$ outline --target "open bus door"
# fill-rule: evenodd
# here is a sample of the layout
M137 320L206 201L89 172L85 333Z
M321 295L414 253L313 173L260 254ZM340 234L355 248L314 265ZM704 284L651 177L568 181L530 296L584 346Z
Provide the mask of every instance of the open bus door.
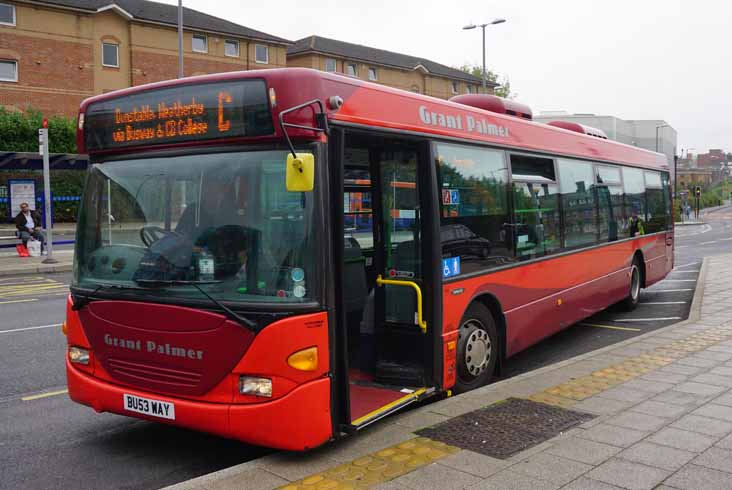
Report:
M341 288L344 324L341 332L347 337L347 387L342 394L348 401L347 419L352 427L361 428L435 391L434 319L436 308L429 298L435 291L434 274L431 268L439 241L433 230L436 213L423 212L431 206L430 193L421 189L428 186L429 143L419 141L401 141L346 133L341 166L343 191L340 197L343 204L343 244Z

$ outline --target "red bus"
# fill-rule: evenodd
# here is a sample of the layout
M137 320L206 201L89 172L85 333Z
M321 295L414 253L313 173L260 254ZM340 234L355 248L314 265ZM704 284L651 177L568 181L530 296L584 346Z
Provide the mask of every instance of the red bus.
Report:
M304 451L353 432L419 399L473 389L489 382L507 358L550 335L613 304L635 307L640 289L662 279L673 267L673 237L668 166L662 155L603 139L585 128L571 130L532 122L528 107L488 96L462 96L450 102L306 68L217 74L139 86L90 98L79 109L78 145L91 162L79 216L73 278L64 329L68 340L67 373L70 398L93 409L186 427L265 446Z

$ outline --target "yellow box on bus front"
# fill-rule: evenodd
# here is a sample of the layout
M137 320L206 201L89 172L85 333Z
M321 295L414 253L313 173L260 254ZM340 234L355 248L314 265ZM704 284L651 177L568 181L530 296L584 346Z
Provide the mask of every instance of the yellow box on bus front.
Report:
M313 190L314 184L314 155L310 153L297 153L296 155L288 154L286 164L286 187L288 192L309 192Z

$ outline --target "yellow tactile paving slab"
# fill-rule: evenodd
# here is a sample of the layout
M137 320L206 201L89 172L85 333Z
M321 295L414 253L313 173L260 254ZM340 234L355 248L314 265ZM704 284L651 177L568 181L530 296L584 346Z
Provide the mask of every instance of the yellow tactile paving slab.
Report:
M684 339L676 340L637 356L629 358L620 363L615 364L594 372L587 376L580 377L565 383L551 387L541 392L527 397L532 400L566 408L570 407L575 403L600 393L612 387L635 378L671 363L676 359L686 356L690 353L699 351L732 337L732 328L718 327L694 334Z
M427 465L450 454L456 453L460 449L423 437L418 437L373 453L281 487L280 490L353 490L364 489L393 479Z

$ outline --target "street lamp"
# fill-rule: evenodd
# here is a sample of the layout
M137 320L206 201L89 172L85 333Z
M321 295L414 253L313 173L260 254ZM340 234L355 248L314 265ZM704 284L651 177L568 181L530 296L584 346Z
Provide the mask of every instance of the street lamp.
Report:
M178 47L178 78L183 78L184 76L183 46L183 11L182 0L178 0L177 19Z
M473 24L469 24L463 27L464 30L469 30L474 29L477 27L482 27L482 55L483 65L482 69L483 87L483 92L486 93L487 91L486 67L485 48L485 28L490 25L494 25L499 24L506 22L506 20L502 18L497 18L490 22L478 25Z

